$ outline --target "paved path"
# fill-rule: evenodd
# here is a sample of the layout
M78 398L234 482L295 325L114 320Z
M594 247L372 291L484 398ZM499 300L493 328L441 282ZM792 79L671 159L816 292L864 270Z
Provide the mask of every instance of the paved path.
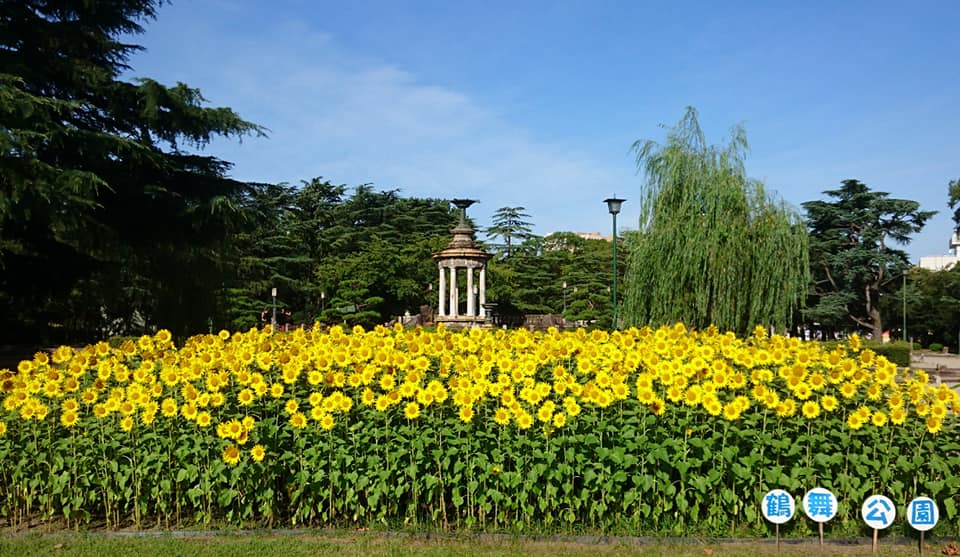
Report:
M932 381L945 383L956 386L960 390L960 355L925 352L914 352L911 362L911 367L915 369L922 369L930 373Z

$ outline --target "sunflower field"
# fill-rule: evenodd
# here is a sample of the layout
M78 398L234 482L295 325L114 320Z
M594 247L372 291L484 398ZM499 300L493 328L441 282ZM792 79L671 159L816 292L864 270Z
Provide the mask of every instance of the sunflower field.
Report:
M936 499L943 515L935 533L960 533L960 396L948 386L931 384L925 372L902 370L852 339L834 348L757 331L747 339L715 330L691 331L679 324L654 330L543 332L493 330L315 329L281 333L266 329L193 336L178 349L167 330L114 346L105 341L82 348L61 347L0 372L0 515L12 526L39 521L64 521L68 526L171 527L195 524L422 527L448 529L696 534L766 533L759 502L768 490L781 487L797 496L816 485L832 489L841 503L832 527L858 532L860 503L871 493L885 494L900 505L921 494ZM790 527L801 533L810 527L797 518Z

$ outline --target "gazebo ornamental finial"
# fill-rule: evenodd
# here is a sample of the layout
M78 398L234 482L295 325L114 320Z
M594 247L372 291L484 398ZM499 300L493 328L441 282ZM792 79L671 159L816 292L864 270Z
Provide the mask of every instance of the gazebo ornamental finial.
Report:
M460 221L457 227L458 228L468 227L466 220L466 209L473 204L478 202L477 200L465 199L457 198L459 199L452 199L450 202L460 209Z

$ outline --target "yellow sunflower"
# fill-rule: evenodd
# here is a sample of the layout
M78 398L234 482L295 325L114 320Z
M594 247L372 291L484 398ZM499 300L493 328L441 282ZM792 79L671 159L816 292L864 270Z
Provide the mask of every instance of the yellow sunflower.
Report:
M238 463L240 459L240 449L235 445L229 445L223 452L222 458L226 463L230 465L234 465Z

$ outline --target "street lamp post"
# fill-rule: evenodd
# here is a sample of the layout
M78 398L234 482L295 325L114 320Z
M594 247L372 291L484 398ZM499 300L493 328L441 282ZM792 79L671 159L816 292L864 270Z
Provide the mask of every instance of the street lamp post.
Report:
M322 305L321 309L321 313L323 313L325 310L325 292L322 291L321 294L321 305Z
M613 235L612 239L613 255L613 279L612 283L613 321L612 325L614 329L618 329L617 312L617 238L616 215L620 212L621 206L625 199L620 199L615 196L604 200L612 217L613 223Z
M908 342L907 329L907 317L906 290L906 284L907 272L905 269L902 274L903 278L903 319L903 340ZM912 349L912 343L911 345L911 351Z
M567 308L566 299L566 295L567 283L565 280L562 284L563 292L563 312L565 315Z
M276 301L277 291L276 287L272 287L272 316L271 323L272 329L276 330Z

